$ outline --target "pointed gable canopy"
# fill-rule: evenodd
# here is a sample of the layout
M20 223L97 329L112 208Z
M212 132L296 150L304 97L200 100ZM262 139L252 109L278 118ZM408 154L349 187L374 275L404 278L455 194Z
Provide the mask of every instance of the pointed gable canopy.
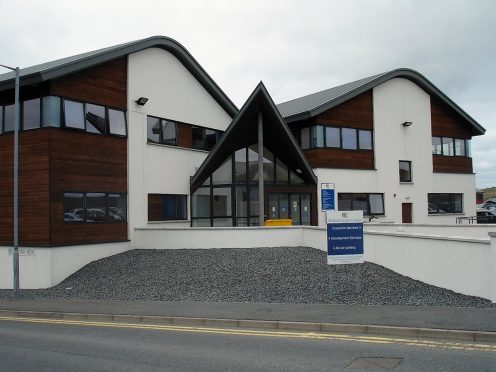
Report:
M195 190L236 150L249 146L258 142L258 113L262 112L263 124L263 138L264 146L289 167L294 170L301 170L298 175L307 183L316 185L317 179L303 153L280 114L262 82L260 82L222 136L191 180L191 191Z

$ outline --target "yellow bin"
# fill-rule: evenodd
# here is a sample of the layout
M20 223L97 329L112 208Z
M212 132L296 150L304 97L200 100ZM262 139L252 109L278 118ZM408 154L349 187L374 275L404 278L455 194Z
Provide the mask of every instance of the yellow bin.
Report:
M266 220L264 224L266 226L291 226L292 224L292 220L290 219L268 219L270 220Z

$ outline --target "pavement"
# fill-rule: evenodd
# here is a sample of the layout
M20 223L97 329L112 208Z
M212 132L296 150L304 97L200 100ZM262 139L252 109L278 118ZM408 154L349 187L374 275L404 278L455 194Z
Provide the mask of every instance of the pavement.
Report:
M394 335L458 339L496 342L496 308L473 308L365 305L246 303L171 302L153 301L113 301L81 300L0 300L0 316L14 315L21 316L44 317L85 320L144 322L155 322L163 324L186 324L285 329L292 329L312 331L332 331L350 333L385 334Z

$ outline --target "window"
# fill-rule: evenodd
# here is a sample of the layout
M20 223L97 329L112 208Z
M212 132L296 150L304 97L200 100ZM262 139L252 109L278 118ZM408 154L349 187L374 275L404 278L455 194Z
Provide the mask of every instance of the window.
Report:
M326 147L339 148L341 147L340 129L339 128L329 127L325 127L326 133Z
M122 111L112 109L108 109L109 132L112 134L122 136L126 136L127 132L126 123L125 113Z
M15 120L14 115L15 117L15 112L14 105L10 105L8 106L4 106L4 133L7 132L14 131L15 127Z
M86 128L86 132L101 134L105 134L106 130L106 112L105 107L97 105L91 104L86 104L85 110Z
M399 174L400 182L412 182L411 163L411 161L399 161Z
M4 133L3 132L3 106L0 106L0 134Z
M428 196L428 213L431 214L459 213L463 213L463 194L459 193L429 193Z
M23 106L23 124L22 126L23 130L35 129L40 127L41 100L38 98L33 100L24 101Z
M187 220L187 195L173 194L148 194L148 221L153 221Z
M301 131L301 148L304 149L308 149L311 147L310 138L310 129L308 126L307 128L303 128Z
M210 151L215 145L220 138L222 133L223 132L219 131L202 127L194 126L192 128L192 148Z
M170 145L177 145L177 132L176 123L172 121L149 116L147 118L147 136L148 142L165 144Z
M86 192L64 192L63 220L67 223L94 223L117 222L125 222L127 219L127 198L126 194L120 193Z
M453 156L471 157L470 146L470 140L460 139L445 137L432 137L432 152L434 155Z
M360 130L358 131L359 137L359 148L363 150L372 150L372 132L367 130Z
M321 126L312 126L311 129L312 138L311 141L311 147L314 148L324 147L324 128Z
M345 149L349 149L356 150L357 148L357 133L356 129L346 128L342 128L341 133L342 131L342 148Z
M84 107L82 103L66 100L64 100L64 112L65 126L69 128L74 128L84 130L85 128L84 111Z
M48 97L43 97L42 102L42 118L41 122L43 127L60 127L61 117L61 101L60 97L50 96L46 96Z
M340 128L317 125L300 129L298 137L300 145L303 150L313 148L321 148L325 147L330 148L339 148L349 150L373 150L373 142L372 131L368 130L360 130L352 128Z
M384 199L383 194L377 193L338 193L338 211L363 210L364 215L384 215Z

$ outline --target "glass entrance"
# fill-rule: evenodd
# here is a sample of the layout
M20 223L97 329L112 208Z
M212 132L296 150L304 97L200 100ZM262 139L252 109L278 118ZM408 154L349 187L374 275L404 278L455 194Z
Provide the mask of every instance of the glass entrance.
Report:
M293 225L310 225L311 221L311 200L310 193L269 193L268 198L269 202L268 208L269 212L268 215L269 219L285 219L290 218Z

